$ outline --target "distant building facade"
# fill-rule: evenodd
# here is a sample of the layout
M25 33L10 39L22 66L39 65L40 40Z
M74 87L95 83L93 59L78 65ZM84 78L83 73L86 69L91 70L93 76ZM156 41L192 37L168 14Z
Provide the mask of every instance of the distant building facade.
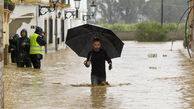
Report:
M29 36L33 34L35 30L35 28L33 27L39 26L43 28L43 29L46 33L47 42L47 46L45 47L45 51L48 52L62 49L66 48L65 41L68 28L69 29L76 26L81 25L86 23L86 21L83 21L81 16L87 12L87 0L81 0L81 2L79 12L79 18L77 19L72 17L68 19L66 19L65 15L65 11L74 10L75 10L74 4L74 0L60 0L60 3L57 4L57 9L53 12L49 12L44 15L39 16L39 5L47 5L50 3L49 0L11 0L16 3L16 5L14 11L10 14L9 35L20 34L20 31L24 28L28 30L28 34ZM45 11L44 9L41 11Z

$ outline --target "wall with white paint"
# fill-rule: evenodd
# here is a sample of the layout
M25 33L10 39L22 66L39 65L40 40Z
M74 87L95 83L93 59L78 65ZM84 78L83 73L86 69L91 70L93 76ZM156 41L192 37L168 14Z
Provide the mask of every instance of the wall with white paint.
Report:
M63 8L59 7L53 12L45 14L46 15L39 16L38 7L38 5L42 5L44 4L30 3L22 3L16 4L16 8L15 9L11 15L10 30L10 35L16 34L14 33L20 34L20 31L24 28L28 30L29 36L33 34L35 30L36 29L30 28L33 26L39 26L45 29L45 19L47 22L47 35L46 33L47 38L47 42L49 42L49 29L52 27L49 27L49 19L52 18L53 20L53 36L52 34L53 39L53 43L48 43L47 46L48 51L55 51L57 45L58 50L61 49L65 49L66 47L65 42L62 42L62 37L61 39L62 34L61 27L61 20L64 19L64 26L65 26L64 30L65 38L68 30L69 29L76 26L81 25L87 23L84 21L82 21L82 15L86 13L87 11L87 0L81 0L81 2L79 12L79 18L77 19L72 18L68 19L65 19L65 14L64 16L65 11L74 10L75 10L74 4L74 0L71 0L70 3L70 7L68 8ZM56 18L57 15L58 17L58 12L61 12L61 17L59 18ZM57 39L59 39L60 44L55 44L57 43ZM57 25L55 25L55 20L57 19ZM55 26L57 26L57 31L55 31ZM33 14L31 15L29 17L29 14ZM23 20L25 22L22 22L22 18ZM47 11L45 8L44 11ZM13 27L17 27L16 29ZM20 25L18 24L21 24L21 27ZM49 0L44 0L47 1ZM19 19L21 20L18 20ZM18 26L19 25L19 28Z

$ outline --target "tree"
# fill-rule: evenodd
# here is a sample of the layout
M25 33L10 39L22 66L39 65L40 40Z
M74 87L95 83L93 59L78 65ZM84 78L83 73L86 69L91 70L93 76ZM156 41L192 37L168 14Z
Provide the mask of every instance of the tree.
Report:
M180 18L182 13L183 13L186 8L187 8L186 1L182 0L164 0L164 22L170 23L173 22L177 22L178 20L178 18ZM146 18L147 16L147 19L151 21L155 21L160 22L161 16L161 0L151 0L147 2L146 2L144 7L143 8L143 13L142 13Z
M153 21L160 22L161 18L161 0L151 0L147 1L143 0L96 0L98 3L97 14L96 21L101 21L101 23L107 23L111 24L116 23L127 23L127 24L131 23L135 23L140 21L140 19L143 19L149 21ZM186 0L164 0L164 22L168 23L177 22L183 13L188 7Z
M118 20L117 22L119 16L117 15L119 15L118 10L118 4L117 0L99 0L98 3L99 7L98 8L98 12L100 13L104 23L107 23L112 24L118 22Z
M138 17L142 12L142 7L144 6L145 2L145 0L119 0L119 4L120 10L121 20L124 20L126 24L127 23L132 23L137 22L139 18Z

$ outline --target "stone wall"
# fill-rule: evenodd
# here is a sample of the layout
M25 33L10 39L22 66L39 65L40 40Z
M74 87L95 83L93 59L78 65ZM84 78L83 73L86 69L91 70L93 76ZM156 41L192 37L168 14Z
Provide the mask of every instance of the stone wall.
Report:
M133 31L128 31L130 32L113 32L122 40L135 40L134 33Z

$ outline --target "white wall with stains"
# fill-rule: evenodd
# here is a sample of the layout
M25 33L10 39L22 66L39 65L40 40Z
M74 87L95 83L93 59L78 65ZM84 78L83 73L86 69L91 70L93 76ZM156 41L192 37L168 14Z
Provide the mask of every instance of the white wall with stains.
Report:
M74 4L74 0L72 0L70 1L71 4L70 8L63 8L59 7L53 12L51 12L41 16L39 16L38 6L39 4L26 3L22 3L16 4L16 8L15 9L11 15L10 28L10 35L19 34L20 34L20 31L24 28L28 30L28 32L29 36L33 34L35 30L36 29L30 28L33 26L39 26L45 29L45 20L47 20L47 41L49 42L49 19L52 18L53 20L53 43L48 43L47 47L48 51L55 51L57 45L58 50L61 49L65 49L66 47L65 42L62 42L61 33L61 19L65 19L64 21L65 29L64 28L65 36L65 38L68 30L68 29L79 25L85 24L86 22L82 20L82 15L86 14L87 10L87 0L81 0L81 2L79 12L79 18L77 19L71 18L66 20L64 15L65 11L74 10L75 10ZM59 18L57 18L57 33L55 30L55 20L58 15L58 13L61 12L61 17ZM58 45L57 43L56 45L58 37L60 42ZM43 10L46 11L46 9ZM41 5L43 5L42 3Z

